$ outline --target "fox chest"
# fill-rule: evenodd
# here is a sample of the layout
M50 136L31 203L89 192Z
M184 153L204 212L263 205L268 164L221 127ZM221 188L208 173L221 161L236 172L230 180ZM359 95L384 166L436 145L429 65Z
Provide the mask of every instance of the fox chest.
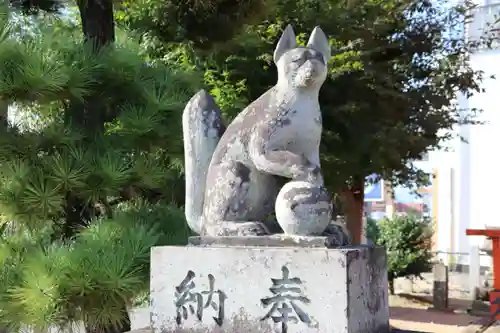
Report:
M318 103L295 103L290 105L284 105L279 108L275 119L273 119L274 135L274 140L282 148L299 153L303 153L312 149L316 149L320 142L322 129L322 119Z

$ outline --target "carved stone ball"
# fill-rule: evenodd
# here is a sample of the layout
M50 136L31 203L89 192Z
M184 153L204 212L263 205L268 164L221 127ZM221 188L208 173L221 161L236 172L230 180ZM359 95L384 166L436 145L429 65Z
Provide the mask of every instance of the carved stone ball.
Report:
M322 186L303 181L290 181L283 186L277 197L275 205L275 209L277 221L282 228L285 234L292 235L300 235L304 236L311 235L319 235L325 230L331 221L331 217L333 208L332 199L327 190Z

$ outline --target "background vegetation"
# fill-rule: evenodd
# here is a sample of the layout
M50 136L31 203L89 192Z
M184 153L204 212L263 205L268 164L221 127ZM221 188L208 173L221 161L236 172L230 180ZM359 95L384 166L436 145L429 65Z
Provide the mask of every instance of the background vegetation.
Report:
M376 221L372 219L368 219L366 233L368 238L376 245L383 246L387 250L388 266L388 276L390 293L394 295L394 279L401 277L414 277L421 278L422 273L431 272L433 255L431 251L433 232L431 222L427 219L408 215L406 216L396 216Z
M469 0L458 5L428 0L355 0L307 1L275 0L266 3L266 11L235 32L234 37L222 44L221 39L208 39L201 48L191 35L203 35L205 16L186 22L179 22L176 36L163 31L164 17L183 10L179 2L158 0L138 0L123 3L116 15L118 25L133 29L143 36L143 42L151 56L160 61L184 68L203 71L205 83L225 112L228 121L245 105L256 98L276 82L276 73L272 59L273 48L286 24L291 23L298 34L299 42L304 43L315 25L320 25L329 37L334 56L329 64L330 74L320 93L324 132L322 140L321 161L327 187L338 196L355 242L361 234L361 223L365 177L372 174L379 175L394 185L414 186L427 184L429 176L410 163L419 159L430 150L438 148L452 136L452 129L461 124L473 123L477 110L462 110L455 98L458 93L468 96L479 91L483 73L472 69L469 64L469 53L475 49L489 47L493 36L487 31L481 40L465 40L461 29L470 19L474 6ZM219 26L214 25L211 34L219 34Z

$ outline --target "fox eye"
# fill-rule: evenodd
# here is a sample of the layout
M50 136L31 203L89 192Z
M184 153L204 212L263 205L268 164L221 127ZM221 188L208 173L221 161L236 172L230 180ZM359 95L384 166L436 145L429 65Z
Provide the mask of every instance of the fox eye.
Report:
M318 60L322 63L324 64L324 59L321 53L320 53L316 51L311 51L310 50L308 59L314 59Z
M318 53L313 57L315 58L320 61L320 62L324 64L325 63L325 59L323 58L322 54Z

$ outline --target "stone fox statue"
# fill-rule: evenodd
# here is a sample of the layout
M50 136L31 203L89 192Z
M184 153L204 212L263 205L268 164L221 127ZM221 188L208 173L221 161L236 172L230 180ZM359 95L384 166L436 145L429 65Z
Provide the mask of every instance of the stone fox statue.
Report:
M183 126L185 157L186 197L185 207L186 219L191 229L200 235L213 236L243 236L268 234L270 229L265 219L272 214L279 189L277 179L283 177L293 180L303 180L314 184L323 185L323 179L320 171L319 148L322 129L322 121L318 99L319 91L327 75L327 63L331 55L327 37L318 26L313 31L306 47L297 47L296 38L292 26L287 26L274 51L274 59L278 72L277 84L271 88L242 111L225 130L220 110L207 92L201 91L190 100L183 113Z

